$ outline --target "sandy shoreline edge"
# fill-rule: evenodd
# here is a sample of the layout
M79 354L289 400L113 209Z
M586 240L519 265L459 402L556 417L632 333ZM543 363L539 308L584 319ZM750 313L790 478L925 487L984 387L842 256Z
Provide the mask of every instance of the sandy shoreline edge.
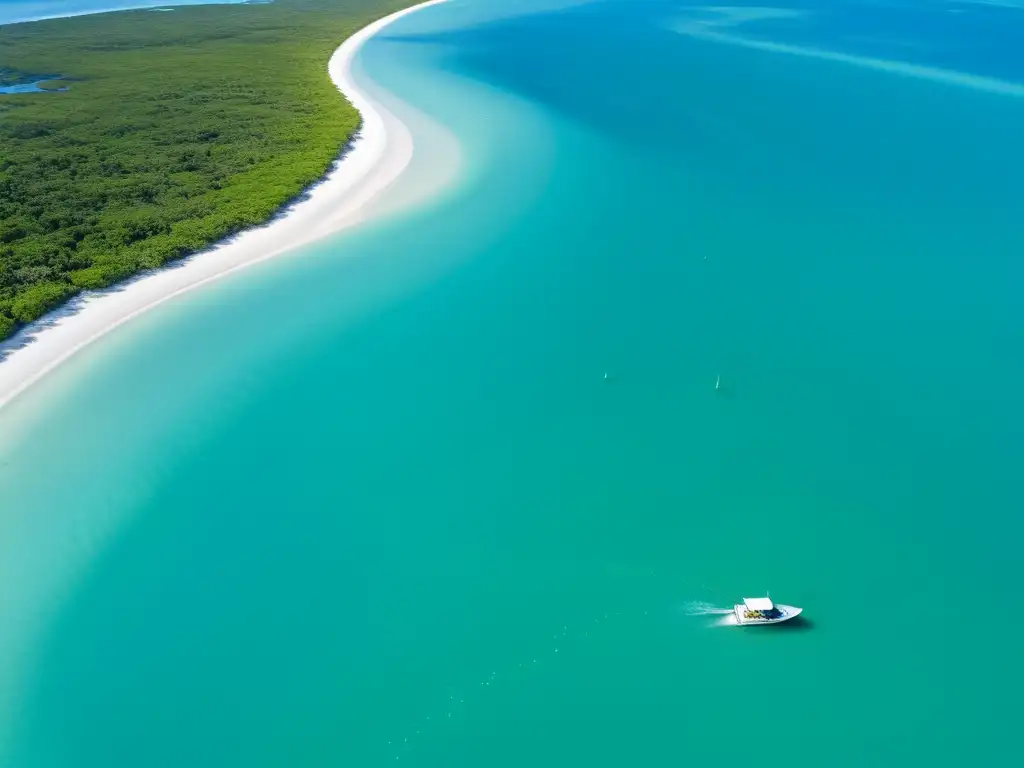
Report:
M87 292L42 318L0 344L0 410L21 393L86 346L126 322L172 298L263 261L324 238L364 220L366 205L399 177L412 160L413 142L409 129L388 110L356 85L350 68L363 43L401 17L448 0L428 0L379 19L344 40L328 62L328 73L333 83L360 114L363 122L348 152L305 195L265 224L245 231L196 254L102 291Z

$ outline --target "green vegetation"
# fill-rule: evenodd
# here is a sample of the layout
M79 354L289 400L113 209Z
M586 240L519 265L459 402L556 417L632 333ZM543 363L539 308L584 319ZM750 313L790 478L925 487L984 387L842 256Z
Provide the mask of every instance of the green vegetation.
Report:
M359 126L358 113L340 96L326 74L327 61L339 42L362 26L416 0L278 0L273 4L182 7L172 13L130 12L0 26L0 84L41 72L61 79L48 87L70 87L65 93L0 94L0 340L85 288L98 288L201 249L226 236L266 220L324 173Z

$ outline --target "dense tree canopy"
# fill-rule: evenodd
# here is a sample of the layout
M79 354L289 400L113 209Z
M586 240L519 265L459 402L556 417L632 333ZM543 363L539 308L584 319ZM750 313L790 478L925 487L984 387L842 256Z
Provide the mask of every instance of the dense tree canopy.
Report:
M338 93L326 74L327 60L340 41L365 24L415 0L279 0L271 4L182 7L171 13L136 11L0 26L0 85L42 76L61 77L46 87L69 87L61 93L0 94L0 340L84 288L101 287L195 251L241 229L264 221L325 172L358 127L359 115Z

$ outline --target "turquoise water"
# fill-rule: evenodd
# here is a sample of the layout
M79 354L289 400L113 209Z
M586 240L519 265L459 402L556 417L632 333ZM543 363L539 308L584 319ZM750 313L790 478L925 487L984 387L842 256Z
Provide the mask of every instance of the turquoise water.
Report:
M167 7L206 4L221 4L250 2L254 0L173 0L163 3L158 0L0 0L0 24L79 15L110 11L140 8Z
M22 82L6 85L0 85L0 94L9 94L46 92L47 93L68 91L68 87L65 86L51 89L45 89L40 86L50 81L60 80L60 75L39 76L38 75L27 78L28 82Z
M697 15L672 2L603 2L511 15L503 4L451 4L407 18L365 48L361 71L451 129L465 152L461 182L431 203L188 295L110 334L0 414L0 763L12 766L542 765L727 765L1004 764L1012 762L1022 623L1017 545L1021 536L1022 334L1019 199L1024 98L679 33ZM914 7L826 11L729 27L728 35L1024 83L1005 26L1024 23L1011 9ZM806 620L767 631L718 627L719 616L698 614L762 592L804 608Z
M5 86L0 86L0 94L28 93L39 92L46 92L38 86L46 81L37 81L30 83L22 83Z

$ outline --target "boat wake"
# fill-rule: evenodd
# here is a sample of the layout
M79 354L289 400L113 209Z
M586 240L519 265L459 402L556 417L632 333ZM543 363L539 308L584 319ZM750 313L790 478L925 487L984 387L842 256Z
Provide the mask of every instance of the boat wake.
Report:
M705 601L692 601L685 604L683 608L684 613L688 616L697 617L705 617L715 619L708 624L713 627L739 626L734 612L732 608L723 608Z
M684 612L689 616L722 616L732 614L734 609L730 608L722 608L704 601L692 601L684 605Z

